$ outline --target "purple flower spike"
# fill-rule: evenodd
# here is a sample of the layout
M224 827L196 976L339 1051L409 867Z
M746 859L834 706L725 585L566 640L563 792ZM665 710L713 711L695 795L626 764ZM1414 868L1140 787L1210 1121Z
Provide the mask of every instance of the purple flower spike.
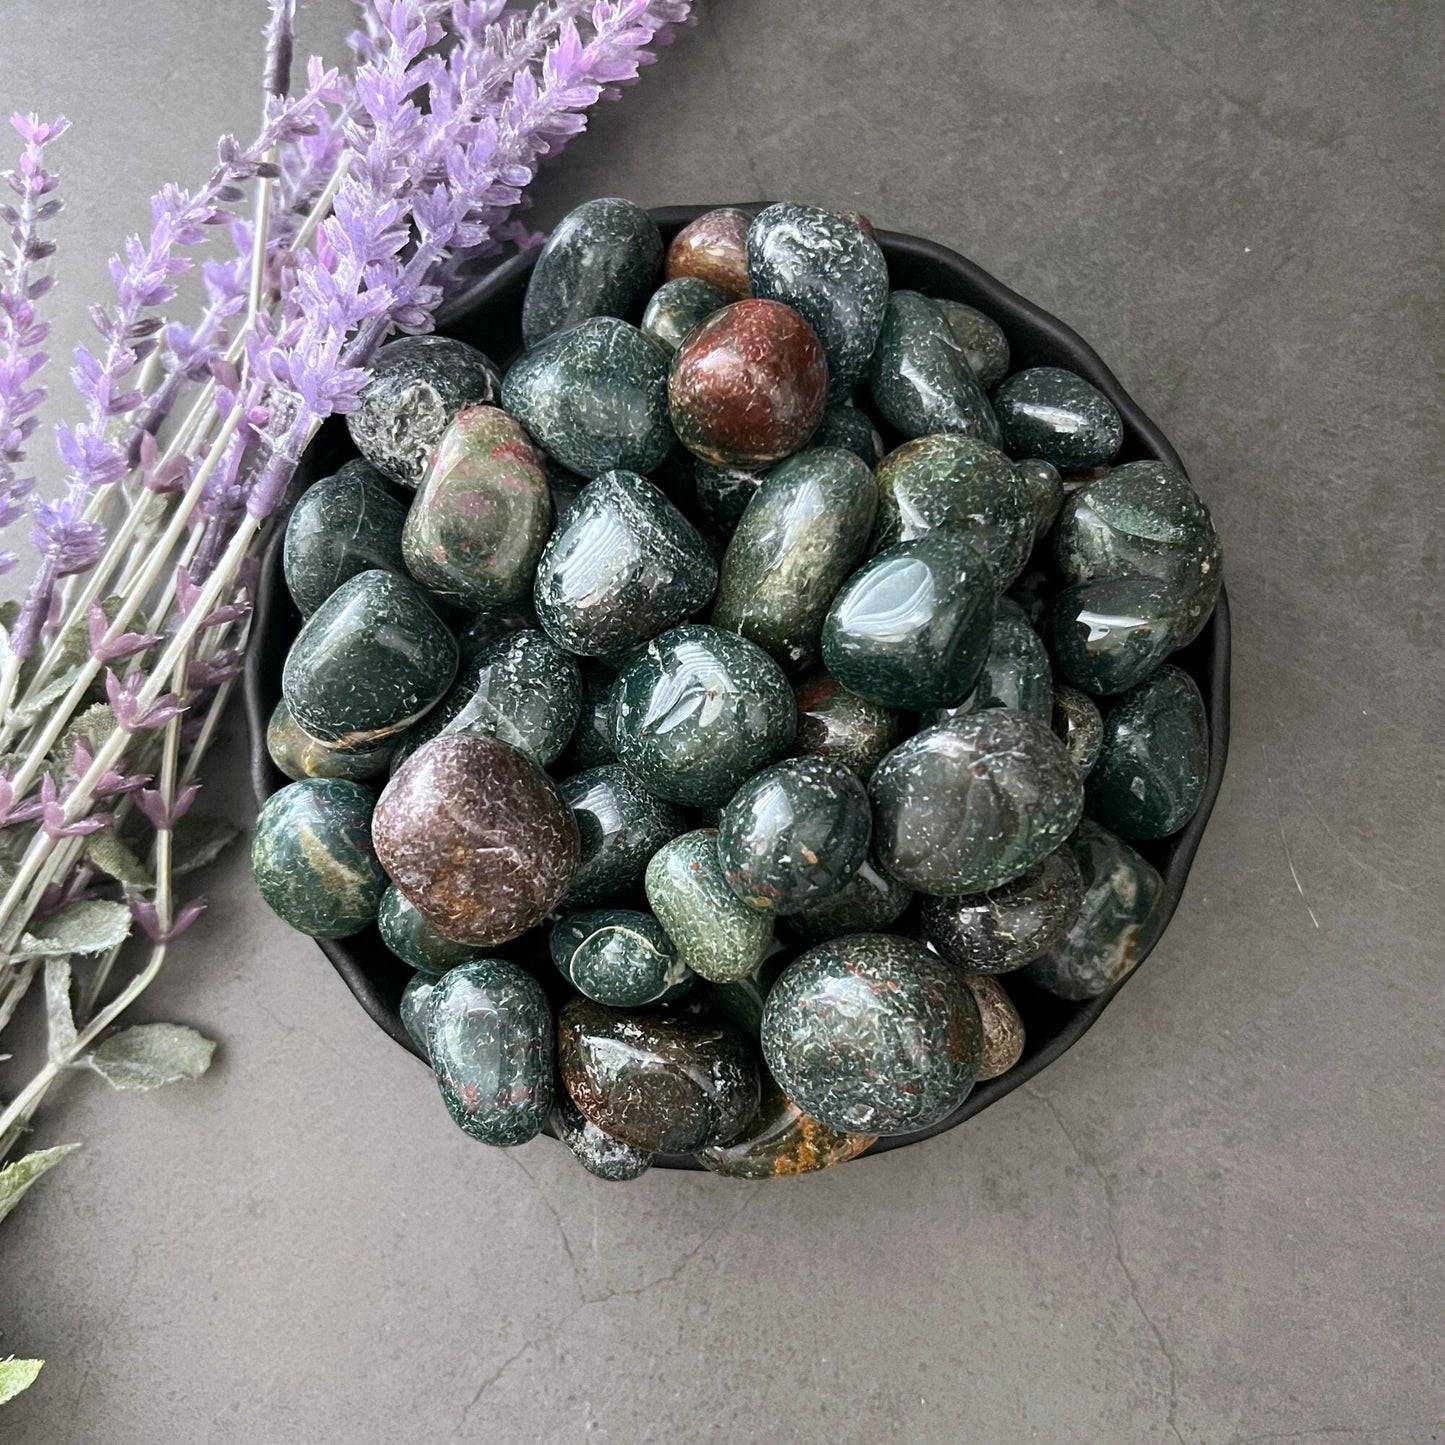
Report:
M185 931L206 908L205 898L192 899L180 908L168 929L162 929L155 905L137 894L126 895L126 903L143 933L155 944L167 943Z
M144 682L143 677L135 676L122 683L113 670L107 668L106 675L107 697L119 726L130 732L161 727L185 710L185 703L174 693L163 694L143 711L139 709L137 700Z
M124 632L109 641L105 639L111 625L97 599L91 603L87 618L89 639L93 655L99 660L105 662L120 660L144 651L160 640L160 634Z

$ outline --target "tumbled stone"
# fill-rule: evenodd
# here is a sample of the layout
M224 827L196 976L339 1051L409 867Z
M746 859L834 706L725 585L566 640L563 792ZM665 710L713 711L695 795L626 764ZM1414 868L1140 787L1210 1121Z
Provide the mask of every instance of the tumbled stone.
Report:
M394 737L422 718L441 698L454 681L459 649L446 626L431 608L420 588L408 578L377 570L357 574L332 593L303 626L286 657L282 674L283 697L299 728L322 743L352 749Z
M725 538L730 536L760 485L765 472L762 468L715 464L694 458L693 488L697 507L707 522Z
M666 933L651 914L637 910L609 908L566 913L553 924L550 936L550 950L554 964L566 979L584 996L613 1007L637 1007L683 993L693 982L693 972L678 955Z
M1167 837L1182 829L1198 809L1208 778L1209 732L1205 707L1197 683L1178 667L1167 666L1119 698L1105 717L1100 755L1086 782L1086 805L1091 816L1123 838L1148 840Z
M682 957L699 977L717 982L728 982L751 973L761 963L772 941L771 915L744 904L727 884L717 850L715 829L700 829L678 836L656 851L647 865L645 882L648 904Z
M649 642L620 672L614 689L612 711L613 745L620 762L634 772L653 793L670 801L699 806L724 803L749 776L784 753L791 746L796 726L795 704L785 674L765 651L740 636L714 627L690 625L676 628Z
M801 448L821 422L828 377L824 352L812 329L794 309L773 300L753 299L733 303L712 314L690 333L673 357L667 385L672 427L689 451L709 462L754 465L775 461Z
M283 551L283 570L288 590L303 618L308 617L343 583L359 573L371 570L404 571L401 539L407 509L386 491L383 475L364 461L356 460L345 464L336 474L315 483L300 495L287 521Z
M555 227L536 259L523 300L521 323L525 345L531 347L555 333L596 317L613 317L636 322L660 272L663 259L663 243L655 220L629 199L597 198L576 207Z
M1046 536L1058 518L1065 501L1065 491L1062 477L1056 467L1040 458L1024 458L1015 463L1016 473L1024 486L1034 524L1034 539L1035 545Z
M407 570L431 591L463 607L476 610L501 609L527 597L536 564L551 527L551 492L541 458L518 423L498 408L479 406L460 411L443 434L407 514L401 543Z
M383 944L400 959L421 972L438 975L476 957L477 950L468 944L449 939L434 928L394 885L388 885L380 900L377 923Z
M1002 1076L1017 1063L1022 1054L1026 1039L1023 1020L1003 986L994 977L978 974L969 976L966 981L979 1010L984 1039L978 1081L983 1082Z
M638 1149L607 1134L583 1116L563 1089L554 1100L552 1119L554 1132L588 1173L606 1182L626 1182L638 1178L652 1166L654 1156L651 1151Z
M580 998L562 1008L558 1030L558 1057L565 1086L581 1113L608 1134L638 1148L665 1153L689 1153L736 1138L753 1114L759 1097L758 1067L746 1043L726 1025L661 1013L620 1013Z
M872 860L866 860L838 892L786 917L789 933L809 945L855 933L877 932L886 929L903 915L915 896L909 887L891 876Z
M766 997L778 975L794 955L775 940L765 958L750 973L723 981L706 980L700 993L710 1008L732 1023L743 1036L754 1042L758 1041Z
M385 771L394 747L389 739L376 745L348 748L329 746L307 735L296 722L283 698L278 701L268 721L266 735L267 754L284 775L294 780L317 777L363 781Z
M672 445L667 402L668 352L634 326L615 318L597 317L550 337L524 353L509 369L502 386L502 404L558 463L589 479L618 467L646 474L662 462Z
M914 438L938 432L958 432L998 445L1001 436L995 415L944 315L934 303L916 292L895 290L890 297L876 348L867 369L873 399L885 419L905 437Z
M891 873L920 892L945 896L982 892L1016 878L1061 844L1077 824L1083 805L1083 785L1062 744L1042 720L1007 709L991 709L920 731L883 759L868 785L874 806L875 844L880 860Z
M703 1149L697 1156L708 1170L725 1177L755 1180L791 1176L821 1170L857 1157L876 1141L875 1135L838 1132L805 1115L772 1080L766 1079L757 1109L735 1143Z
M944 1120L962 1104L974 1085L981 1060L983 1038L978 1008L962 974L916 942L891 935L861 934L822 943L786 967L768 996L762 1027L762 1049L769 1069L789 1100L831 1130L885 1135L909 1134Z
M701 609L713 597L718 570L701 535L654 484L632 472L616 470L604 473L582 491L542 553L534 588L534 603L541 625L558 645L582 656L613 657L637 646Z
M499 959L481 959L453 969L441 977L429 1001L426 1014L430 1059L443 1100L454 1122L470 1136L490 1145L511 1148L537 1136L547 1119L553 1098L553 1034L551 1008L539 983L524 969Z
M525 602L509 608L476 615L467 615L453 620L453 629L463 664L473 661L478 654L498 639L515 632L537 628L537 623L528 597Z
M578 831L573 815L546 774L522 753L489 737L453 732L434 739L413 753L392 777L377 805L374 826L377 853L394 884L431 924L450 938L484 947L505 943L535 925L564 898L579 856Z
M684 339L703 319L735 298L722 289L696 277L680 277L663 283L649 300L641 322L641 330L672 354Z
M1097 704L1087 694L1064 683L1054 688L1053 729L1063 742L1081 777L1086 778L1096 763L1103 741L1103 720Z
M1008 449L1016 456L1041 458L1068 472L1111 461L1124 440L1122 419L1111 401L1084 378L1064 368L1045 366L1018 371L999 386L993 396L994 409Z
M991 391L1009 373L1010 351L1006 336L1001 327L988 315L963 303L943 298L934 298L934 303L942 312L952 334L971 370L984 390Z
M586 908L613 899L639 885L649 858L666 843L688 829L684 810L651 795L633 775L616 763L587 770L561 782L560 793L573 812L580 835L580 858L566 900L567 907Z
M611 670L599 664L583 661L579 667L582 683L582 700L578 723L569 744L557 764L558 775L577 773L615 761L611 740L611 695L616 676Z
M750 295L746 253L747 237L752 218L739 209L728 207L708 211L684 227L667 247L665 270L667 278L696 277L724 290L734 299Z
M376 794L360 783L337 779L310 779L294 782L272 794L261 809L253 831L250 862L256 883L267 905L295 930L319 938L343 938L360 931L373 921L387 880L374 846L372 820Z
M1049 604L1041 628L1049 644L1057 672L1070 683L1093 696L1108 696L1128 690L1156 670L1173 647L1176 634L1187 612L1188 602L1172 589L1145 578L1123 578L1088 582L1064 590Z
M1053 689L1050 659L1043 641L1030 625L1021 608L1006 598L999 600L990 636L988 655L976 685L960 712L974 712L997 707L1012 708L1051 721L1053 713ZM946 721L940 715L935 721Z
M896 713L847 689L826 672L806 680L794 688L798 716L795 747L799 753L833 759L848 768L866 782L876 764L899 740L903 724Z
M852 453L836 448L810 448L779 463L767 474L734 531L722 563L712 624L736 632L765 648L785 669L794 670L816 660L824 619L835 594L865 554L879 494L868 467Z
M747 237L747 268L753 296L784 303L800 313L821 342L827 360L830 393L836 401L846 397L862 374L877 341L889 293L887 263L875 239L848 218L808 205L783 201L764 208L753 221Z
M1060 943L1025 967L1024 976L1043 989L1065 999L1081 1000L1107 992L1124 979L1151 949L1163 926L1159 908L1164 882L1152 866L1109 831L1085 817L1068 844L1080 866L1085 890L1079 913Z
M413 489L417 486L444 431L458 412L469 406L496 404L501 382L492 361L475 347L451 338L430 334L397 338L381 347L371 363L369 376L360 393L358 407L345 418L351 439L364 458L389 478Z
M834 446L853 452L872 469L884 456L884 445L880 434L869 417L856 407L845 403L827 406L821 423L808 442L809 447Z
M962 536L947 528L887 548L872 558L840 588L824 621L821 652L828 671L849 689L887 708L918 711L958 705L974 685L986 658L994 609L995 579L987 563Z
M1072 924L1082 902L1083 884L1077 863L1068 847L1060 846L1019 877L974 895L923 898L918 917L923 936L947 959L971 973L992 974L1016 970L1054 945Z
M423 972L416 972L403 989L398 1005L399 1017L408 1036L419 1054L429 1061L430 1045L427 1030L427 1012L430 1001L440 976Z

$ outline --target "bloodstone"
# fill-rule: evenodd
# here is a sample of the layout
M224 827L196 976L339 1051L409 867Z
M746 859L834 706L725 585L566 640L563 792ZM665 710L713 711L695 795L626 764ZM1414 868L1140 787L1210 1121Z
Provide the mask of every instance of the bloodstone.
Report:
M251 867L258 887L267 905L295 930L319 938L345 938L373 923L387 880L373 843L372 816L377 795L360 783L337 779L310 779L292 783L271 795L256 818L251 847Z
M942 311L932 301L914 291L896 291L890 296L879 338L867 371L873 399L885 419L906 437L914 438L937 432L957 432L997 444L1001 436L995 415Z
M456 1124L472 1137L493 1146L508 1147L526 1143L540 1132L552 1106L554 1057L551 1010L541 986L525 969L498 959L481 959L451 970L440 979L427 1007L427 1031L431 1060L443 1101Z
M623 1014L579 998L564 1007L559 1018L558 1053L563 1080L577 1108L604 1132L638 1148L667 1153L689 1153L734 1139L746 1125L757 1106L760 1091L757 1065L746 1043L726 1025L656 1013Z
M729 1021L745 1036L754 1041L759 1037L766 997L777 977L793 956L775 940L767 957L751 972L738 978L724 981L706 981L703 993L710 1007Z
M960 711L974 712L997 707L1013 708L1050 721L1053 714L1053 691L1050 659L1043 641L1030 625L1021 608L1007 598L1000 599L990 636L988 656L975 688ZM947 720L941 716L934 720L941 722Z
M813 944L855 933L873 932L886 929L903 915L914 897L911 888L892 877L873 861L867 859L837 893L789 916L786 921L788 930L805 944Z
M888 265L875 239L850 219L812 206L785 202L768 206L754 219L747 236L747 265L753 296L785 303L800 314L817 335L827 359L830 391L835 400L844 398L861 375L877 341L888 299Z
M720 208L705 213L684 227L671 242L666 252L665 271L667 278L696 277L725 290L732 299L750 295L746 256L747 236L751 221L747 214L735 208Z
M439 976L417 971L404 987L399 1001L398 1012L405 1031L420 1055L429 1060L430 1045L427 1030L427 1012L431 997L439 980Z
M877 490L867 466L852 453L836 448L811 448L781 462L768 473L734 531L723 560L712 622L756 642L790 671L816 660L824 619L835 594L865 553L877 502Z
M1026 872L1066 839L1081 815L1084 788L1062 744L1041 720L1007 709L992 709L920 731L881 761L870 782L878 855L889 872L923 893L950 896L990 890Z
M984 975L970 975L966 981L979 1009L984 1038L982 1057L978 1075L979 1083L1002 1076L1019 1061L1026 1041L1024 1025L1021 1016L1001 984L994 978Z
M901 542L877 554L840 589L828 613L822 633L822 654L828 671L853 691L885 707L917 711L958 705L974 685L986 658L994 610L995 578L985 559L960 535L947 527L911 541Z
M821 674L798 685L795 692L798 717L795 745L799 753L834 759L866 781L878 762L899 741L902 724L896 713L847 689L829 674Z
M703 608L713 595L718 571L702 537L656 486L637 474L616 469L599 477L582 491L542 553L534 588L534 603L540 623L557 644L583 656L616 656L637 646Z
M992 400L1007 448L1017 456L1043 458L1062 470L1078 470L1111 461L1123 441L1123 423L1114 405L1104 394L1076 373L1057 367L1035 367L1016 373L999 386Z
M1098 707L1091 697L1075 688L1060 683L1054 690L1053 730L1062 739L1082 778L1086 778L1096 763L1103 741L1103 721Z
M759 299L735 302L713 313L691 332L674 356L668 381L668 398L673 428L688 450L710 462L755 465L777 460L803 447L822 419L828 375L823 349L811 328L794 309L775 301Z
M884 454L883 441L877 429L867 415L852 405L839 404L826 407L821 424L807 443L811 447L835 446L851 451L872 468L881 460Z
M738 635L713 627L692 625L675 628L652 641L622 669L613 692L613 745L620 762L633 771L653 793L671 801L698 806L724 803L748 777L783 754L792 743L796 725L795 703L785 675L765 651Z
M959 302L937 297L933 302L942 312L952 334L971 370L984 390L990 391L1009 373L1010 351L1006 335L998 324L983 312Z
M453 627L463 662L470 662L482 651L499 638L518 631L536 628L537 622L528 597L525 603L511 608L455 619Z
M1163 927L1159 906L1164 882L1151 865L1117 837L1086 817L1068 842L1083 875L1085 893L1078 915L1060 943L1025 968L1024 976L1043 989L1065 999L1080 1000L1106 993L1125 978L1151 949Z
M1068 847L1057 848L1031 869L1006 884L972 895L924 898L918 920L924 936L946 958L969 972L984 974L1003 973L1021 967L1055 944L1073 922L1083 897L1083 884L1077 863Z
M393 776L377 805L374 826L377 852L393 882L433 926L450 938L485 947L507 942L538 923L565 896L579 857L577 823L548 776L522 753L491 738L459 733L439 736L413 753Z
M764 473L760 469L730 465L717 465L698 458L694 460L693 484L696 503L706 521L725 537L730 536L761 483Z
M600 766L568 778L560 784L561 796L572 810L580 834L580 859L565 901L570 908L587 907L615 898L639 884L650 857L689 826L684 811L651 795L634 776L618 764Z
M503 404L557 462L589 479L617 467L647 473L662 462L673 443L667 407L667 351L635 327L616 318L597 317L554 335L524 353L509 369L502 387Z
M718 856L730 887L748 905L778 915L795 912L837 892L866 859L871 828L871 813L866 790L857 777L844 766L819 757L790 758L752 777L729 801L720 820L717 839Z
M1198 810L1208 776L1209 729L1202 697L1194 679L1177 667L1168 666L1118 699L1104 720L1101 753L1087 780L1086 803L1091 817L1127 839L1154 839L1168 837L1182 828Z
M282 566L289 593L304 618L314 612L338 586L359 573L370 570L404 571L401 537L407 509L386 491L383 475L364 461L350 461L333 476L319 481L302 493L287 522Z
M407 569L430 590L462 606L480 611L512 606L526 596L551 523L550 489L540 456L516 420L494 407L472 407L459 412L442 436L406 518L402 544Z
M982 1059L983 1036L978 1008L962 974L916 942L889 935L861 934L820 944L786 968L769 994L762 1025L762 1046L767 1065L788 1098L805 1113L833 1130L881 1135L909 1134L943 1121L961 1105L973 1087Z
M649 300L641 322L643 332L664 347L669 353L674 352L689 333L706 317L734 299L729 293L697 277L680 277L663 284Z
M651 1167L654 1156L651 1151L638 1149L605 1133L581 1114L563 1089L554 1100L551 1122L555 1133L582 1166L595 1177L608 1182L626 1182L638 1178Z
M648 213L625 198L598 198L578 206L557 225L538 256L527 285L521 320L524 342L530 348L555 333L601 315L635 322L658 277L663 261L663 243L656 223Z
M693 982L693 973L677 953L658 921L649 913L625 909L597 909L566 914L552 926L549 949L555 966L578 991L595 1001L615 1007L635 1007L682 994Z
M616 674L599 664L583 661L580 666L583 694L579 720L570 743L558 763L558 771L563 774L580 772L614 761L615 757L611 742L611 696Z
M486 355L464 342L436 335L405 336L382 346L371 363L369 378L360 393L358 408L346 416L350 437L364 458L389 478L413 489L420 483L438 441L457 413L466 407L496 402L501 386L496 368Z
M393 750L390 740L377 745L350 749L330 746L310 737L297 724L283 698L278 701L268 721L266 732L266 745L269 756L282 773L294 780L316 777L338 778L361 782L385 770Z
M1063 481L1057 468L1040 458L1025 458L1015 463L1015 470L1026 491L1034 523L1034 538L1035 544L1043 539L1055 523L1065 502L1065 491Z
M1058 672L1070 683L1095 696L1106 696L1124 692L1151 674L1173 648L1174 638L1188 612L1188 600L1163 584L1138 577L1092 581L1066 589L1049 604L1042 627Z
M304 624L283 663L282 694L298 726L320 742L352 748L395 736L422 717L446 692L456 674L458 646L415 582L380 570L360 573L341 585Z
M384 945L401 960L424 973L438 975L476 957L477 951L474 947L448 938L433 927L394 885L389 885L381 897L376 924Z
M874 1135L834 1131L803 1113L771 1079L764 1080L761 1099L753 1116L734 1144L704 1149L697 1156L707 1169L725 1177L755 1180L790 1176L817 1171L855 1158L877 1141Z

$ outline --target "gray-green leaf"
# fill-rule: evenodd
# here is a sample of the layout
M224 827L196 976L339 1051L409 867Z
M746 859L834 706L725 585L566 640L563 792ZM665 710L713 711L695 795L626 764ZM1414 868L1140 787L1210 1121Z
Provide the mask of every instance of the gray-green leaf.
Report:
M200 813L191 812L180 818L174 834L172 875L178 877L196 871L213 861L241 833L239 827L226 819Z
M70 999L71 967L69 955L46 959L44 983L48 1031L48 1050L50 1061L59 1063L66 1058L76 1041L76 1032Z
M33 1152L0 1169L0 1221L19 1203L31 1185L67 1154L79 1146L75 1144L66 1144Z
M17 717L27 724L67 694L81 674L81 666L74 665L64 669L55 675L32 696L26 699L23 706L16 709Z
M73 953L91 954L105 951L123 942L131 928L132 916L125 904L104 900L81 900L67 905L37 924L21 938L17 953L19 957L50 957Z
M0 1362L0 1404L6 1403L32 1385L38 1376L45 1361L34 1359L25 1360L9 1358Z
M145 1091L183 1080L194 1080L209 1068L216 1044L190 1027L160 1023L133 1025L112 1036L96 1049L89 1062L112 1086L120 1090Z
M70 770L76 741L84 737L93 756L115 732L117 724L115 715L109 704L96 703L77 713L53 750L51 756L58 766Z
M90 862L104 873L129 887L148 888L154 883L150 870L113 827L107 827L92 835L86 843L86 853Z

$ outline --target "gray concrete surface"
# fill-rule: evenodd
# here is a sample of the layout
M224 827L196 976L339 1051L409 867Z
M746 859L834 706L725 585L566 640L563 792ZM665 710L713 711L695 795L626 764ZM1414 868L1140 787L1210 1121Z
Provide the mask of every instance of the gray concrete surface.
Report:
M1183 905L1164 943L1096 1030L1038 1082L943 1140L789 1185L749 1186L659 1172L628 1188L592 1184L550 1140L505 1154L471 1146L448 1124L422 1071L371 1028L314 949L265 913L238 853L205 880L212 905L143 1012L195 1023L223 1040L217 1067L200 1085L131 1098L78 1078L43 1116L38 1139L86 1143L0 1230L0 1345L50 1360L39 1385L0 1414L5 1445L378 1445L382 1442L1037 1441L1412 1445L1445 1438L1442 1223L1442 500L1442 13L1433 0L1125 3L724 0L550 171L539 193L543 221L597 192L653 203L783 195L848 207L961 248L1089 336L1177 443L1222 527L1237 622L1232 767ZM155 182L201 174L217 129L250 123L259 3L7 0L0 77L6 105L69 113L62 339L80 336L82 296ZM309 0L305 39L336 54L349 17L341 0Z

